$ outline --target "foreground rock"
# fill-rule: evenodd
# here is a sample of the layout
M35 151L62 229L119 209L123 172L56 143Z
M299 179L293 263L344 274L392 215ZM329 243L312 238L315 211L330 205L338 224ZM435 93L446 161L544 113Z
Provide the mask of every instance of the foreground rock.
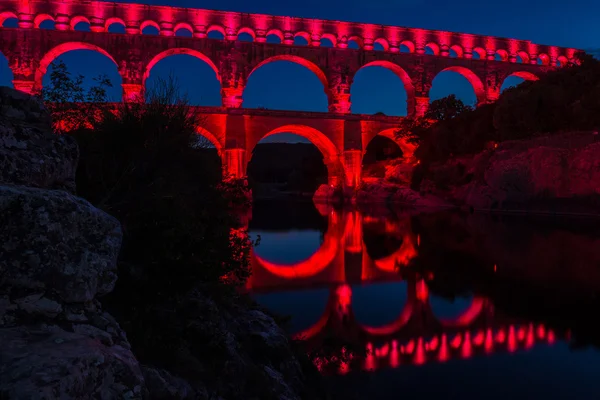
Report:
M78 152L75 143L68 137L59 137L50 133L49 118L40 102L15 91L0 87L0 399L275 399L320 398L306 392L307 377L285 334L269 316L247 301L230 295L218 303L199 288L178 297L173 303L161 302L151 312L160 325L155 331L138 333L157 340L156 347L170 349L166 359L156 363L168 369L140 365L123 330L112 316L103 310L98 298L114 290L117 277L117 260L123 236L119 222L86 201L73 195Z
M116 280L116 262L121 243L121 230L118 221L79 198L59 189L74 191L75 171L78 154L75 142L70 137L57 137L50 132L49 117L39 101L14 90L0 87L0 398L23 399L101 398L105 399L144 398L147 392L142 372L131 350L124 332L114 318L103 311L96 297L112 290Z
M74 192L75 188L75 175L78 157L78 149L74 139L68 136L58 136L53 134L50 129L50 117L40 100L18 91L5 87L0 87L0 184L5 183L41 188L62 189Z
M476 209L523 209L566 211L573 210L580 211L597 209L600 204L598 197L600 193L600 135L590 132L583 132L537 138L525 141L502 142L497 148L487 150L474 156L452 160L442 165L433 166L429 174L429 180L423 183L422 187L459 205L467 205Z

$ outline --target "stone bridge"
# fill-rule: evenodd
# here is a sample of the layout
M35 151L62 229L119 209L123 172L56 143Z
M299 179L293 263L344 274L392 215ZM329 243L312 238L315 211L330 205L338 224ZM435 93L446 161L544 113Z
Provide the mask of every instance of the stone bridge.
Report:
M219 144L228 173L235 176L243 176L249 152L259 137L287 130L305 136L314 142L324 154L333 184L342 181L352 187L361 180L355 169L369 137L391 128L392 120L345 116L351 113L350 88L357 71L368 66L380 66L391 70L401 79L407 94L407 116L422 115L429 105L429 91L436 75L444 71L454 71L464 76L472 85L479 105L498 99L503 81L510 75L532 80L547 71L574 62L576 49L536 44L529 41L471 34L360 23L135 4L68 0L0 0L0 25L11 19L17 19L18 29L0 28L0 50L7 58L14 77L15 88L31 93L41 89L43 76L52 62L65 52L81 49L97 51L114 62L122 78L123 96L125 101L143 96L146 80L156 62L175 54L187 54L201 59L213 69L221 85L223 109L209 113L207 130L213 135L213 141ZM311 70L321 81L328 100L330 113L280 116L266 116L255 110L231 110L242 107L244 89L250 75L263 65L280 60L294 62ZM108 32L114 24L122 25L123 34ZM80 24L89 25L89 32L74 30ZM157 35L143 34L148 26L155 28ZM55 29L39 29L51 20ZM211 39L216 33L221 39Z

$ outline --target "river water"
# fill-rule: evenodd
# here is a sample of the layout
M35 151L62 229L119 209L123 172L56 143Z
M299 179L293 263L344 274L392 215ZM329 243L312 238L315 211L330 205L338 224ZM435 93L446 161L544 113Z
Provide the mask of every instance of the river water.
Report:
M300 339L329 383L347 399L600 399L600 326L597 320L600 313L600 226L598 220L464 214L445 212L414 215L407 211L393 212L383 208L365 211L336 211L325 206L316 207L311 203L280 203L255 203L248 226L252 238L261 238L252 255L252 275L246 287L256 300L277 315L289 317L287 327L292 335Z

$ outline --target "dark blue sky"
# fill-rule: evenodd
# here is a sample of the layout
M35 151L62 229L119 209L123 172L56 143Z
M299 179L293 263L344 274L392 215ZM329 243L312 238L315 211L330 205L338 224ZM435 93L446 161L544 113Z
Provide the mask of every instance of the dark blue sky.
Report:
M273 14L280 15L333 19L427 28L527 39L538 43L589 49L600 47L600 1L590 0L561 1L557 0L467 0L459 1L431 0L394 1L388 0L337 0L333 1L307 0L300 2L276 2L272 0L240 1L206 0L202 1L178 0L169 5ZM252 74L244 95L244 106L313 111L327 111L327 102L321 83L310 71L298 65L281 61L266 65ZM381 111L388 115L406 115L406 96L400 80L391 72L379 67L370 67L359 71L352 88L352 111L359 113L373 113ZM219 105L219 85L212 70L203 62L188 56L173 56L162 61L151 71L150 82L158 76L173 74L187 91L192 103L200 105ZM116 99L120 97L120 79L115 66L101 55L85 51L77 51L61 56L71 71L92 77L105 72L116 86L110 95ZM454 93L465 102L473 104L476 98L467 80L452 72L444 72L435 79L430 95L433 100ZM5 60L0 60L0 84L9 84L11 77ZM146 4L167 4L167 1L145 0ZM520 79L516 78L506 84L517 84Z

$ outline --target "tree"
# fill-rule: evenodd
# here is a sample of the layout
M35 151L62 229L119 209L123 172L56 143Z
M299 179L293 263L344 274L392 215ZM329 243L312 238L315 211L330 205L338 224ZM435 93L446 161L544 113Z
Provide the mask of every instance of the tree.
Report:
M52 116L53 129L57 133L64 133L85 128L92 128L104 118L107 111L106 103L108 99L106 90L113 86L106 75L100 75L94 79L95 84L86 90L83 85L84 78L81 74L73 78L63 61L51 64L50 84L41 90L41 96Z

